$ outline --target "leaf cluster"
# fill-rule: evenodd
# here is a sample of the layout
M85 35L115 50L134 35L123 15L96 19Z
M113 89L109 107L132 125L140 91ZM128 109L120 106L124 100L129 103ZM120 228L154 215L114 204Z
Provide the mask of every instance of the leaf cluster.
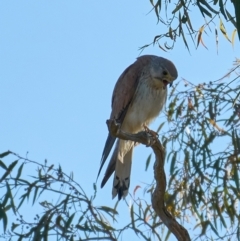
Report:
M195 223L195 228L199 230L200 237L204 236L203 240L222 240L227 237L235 238L236 240L240 240L240 207L239 203L240 195L240 182L239 178L240 164L240 87L239 83L240 77L240 61L236 60L232 69L221 79L207 83L195 84L183 79L179 83L174 86L170 95L170 100L166 112L166 116L171 127L165 133L161 131L163 144L168 152L166 160L169 167L169 178L166 196L166 201L169 209L172 213L183 221ZM178 91L177 85L182 85L184 90ZM235 76L230 80L230 75ZM191 218L195 216L195 221Z
M119 216L117 209L118 201L113 208L105 205L98 206L94 205L97 192L95 183L93 187L93 195L88 197L80 184L75 182L73 174L68 175L62 170L61 166L56 167L45 160L43 164L20 156L14 152L8 151L0 154L1 197L0 195L0 222L3 232L0 237L6 240L47 240L51 237L55 240L118 240L126 231L131 231L145 240L151 240L151 237L156 237L161 241L160 231L159 227L162 223L156 215L150 205L145 200L135 199L132 205L127 205L130 210L130 217L122 226L118 225ZM7 158L16 160L7 165ZM10 215L14 215L16 221L9 220ZM31 175L26 175L31 169ZM25 213L28 209L28 215ZM35 172L32 170L34 166Z
M142 50L152 44L157 44L163 51L167 51L173 49L178 38L180 38L186 47L190 52L189 39L197 49L200 43L207 49L203 39L203 35L207 35L210 33L214 33L217 49L219 39L218 32L219 30L228 41L233 45L237 31L240 39L240 2L236 0L230 1L232 0L213 0L215 1L201 0L194 1L188 0L181 0L175 1L149 0L155 13L158 21L161 25L161 33L155 36L152 43L144 45L140 49ZM233 28L231 38L228 35L225 26L226 25L228 30Z

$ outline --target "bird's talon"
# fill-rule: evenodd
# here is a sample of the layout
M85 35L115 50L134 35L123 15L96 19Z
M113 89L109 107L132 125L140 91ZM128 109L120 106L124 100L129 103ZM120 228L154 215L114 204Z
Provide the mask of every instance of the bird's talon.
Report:
M150 147L151 146L155 144L153 143L155 143L157 139L153 136L152 135L148 135L147 139L147 143L146 147Z
M150 137L151 135L153 139L157 140L159 136L159 134L157 132L150 130L144 123L143 126L145 130L149 135L150 133Z

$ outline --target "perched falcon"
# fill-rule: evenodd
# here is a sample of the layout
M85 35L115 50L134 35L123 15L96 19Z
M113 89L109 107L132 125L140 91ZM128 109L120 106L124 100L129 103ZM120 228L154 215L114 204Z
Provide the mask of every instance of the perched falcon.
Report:
M121 74L115 86L112 97L112 111L109 119L115 119L121 126L121 130L130 133L136 133L144 129L144 126L148 126L159 114L165 104L167 95L167 85L172 83L178 76L176 68L172 62L164 58L152 55L145 55L140 57ZM127 195L130 183L130 176L134 143L135 142L118 139L113 153L107 168L103 179L101 185L102 188L115 170L113 182L112 197L113 199L118 193L118 198L119 200ZM116 138L108 134L102 156L101 163L98 176L114 144Z

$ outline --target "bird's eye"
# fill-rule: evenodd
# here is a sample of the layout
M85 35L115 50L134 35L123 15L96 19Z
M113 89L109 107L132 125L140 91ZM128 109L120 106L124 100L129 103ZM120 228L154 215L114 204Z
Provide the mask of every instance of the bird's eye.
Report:
M168 73L168 72L164 70L163 73L163 75L167 75Z

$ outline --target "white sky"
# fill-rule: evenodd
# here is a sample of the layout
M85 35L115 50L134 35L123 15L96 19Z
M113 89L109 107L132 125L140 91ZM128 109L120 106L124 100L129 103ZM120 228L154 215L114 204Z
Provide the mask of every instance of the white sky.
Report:
M164 27L158 24L154 12L147 14L151 9L150 2L146 0L96 1L55 1L0 1L0 82L1 86L0 99L0 153L9 149L23 156L28 152L28 158L41 162L45 160L56 165L60 164L66 173L74 172L75 180L80 183L89 195L93 193L92 186L96 179L102 152L107 134L106 120L109 116L112 91L117 79L126 67L131 64L140 53L138 48L150 42ZM219 32L219 53L216 52L215 40L212 35L204 35L204 40L209 50L201 46L196 51L190 43L191 50L190 54L179 39L173 51L166 53L157 47L149 47L141 54L154 54L168 58L174 62L179 72L179 79L184 78L194 83L214 80L223 76L231 66L234 59L239 56L239 42L236 37L234 50ZM145 161L151 150L142 146L135 149L130 191L142 183L150 183L152 179L152 168L145 172ZM112 179L103 190L98 190L98 205L114 206L116 201L111 199ZM129 213L123 201L119 205L120 219ZM195 19L197 26L201 27L201 20ZM156 121L155 128L159 122L161 116Z

